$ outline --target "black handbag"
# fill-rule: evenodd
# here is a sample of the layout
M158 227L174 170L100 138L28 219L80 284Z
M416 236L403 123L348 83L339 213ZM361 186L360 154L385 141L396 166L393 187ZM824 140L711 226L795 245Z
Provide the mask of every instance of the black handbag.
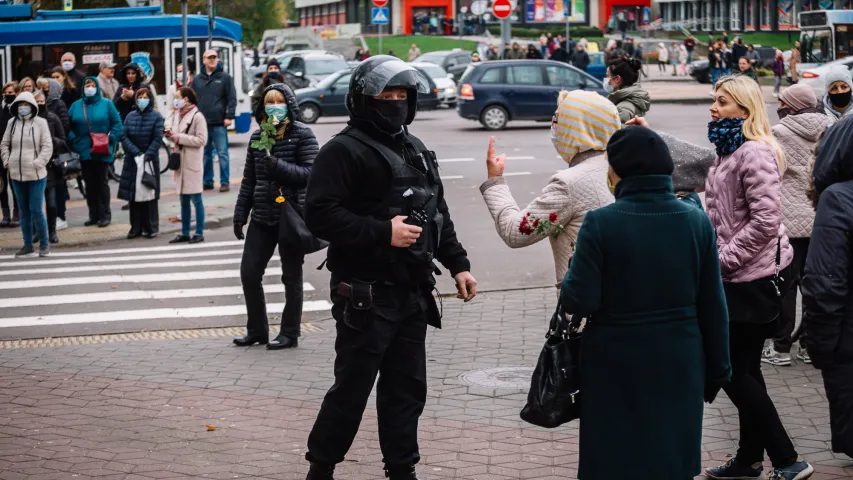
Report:
M747 282L724 282L724 289L730 322L757 325L763 325L776 321L781 312L784 297L792 283L781 276L779 270L781 259L781 237L778 237L775 264L775 271L773 275Z
M169 153L167 168L170 170L176 171L180 169L181 161L181 156L182 146L178 145L175 151ZM188 134L188 132L191 127L195 117L196 112L194 112L193 115L188 123L187 127L183 134ZM177 117L177 111L174 116Z
M81 173L82 169L79 154L72 152L60 153L55 161L55 163L62 177L76 176Z
M582 333L581 324L584 319L577 315L572 316L564 312L559 301L556 310L552 317L544 346L539 356L532 378L527 403L520 413L521 419L534 425L547 428L554 428L580 417L580 353Z
M306 226L302 213L298 207L289 200L285 199L281 204L281 209L279 223L279 244L285 247L290 251L300 253L304 255L310 254L322 250L328 246L328 242L315 237Z
M143 173L141 179L141 184L151 189L156 191L157 185L157 177L153 173L153 162L144 159L143 164Z

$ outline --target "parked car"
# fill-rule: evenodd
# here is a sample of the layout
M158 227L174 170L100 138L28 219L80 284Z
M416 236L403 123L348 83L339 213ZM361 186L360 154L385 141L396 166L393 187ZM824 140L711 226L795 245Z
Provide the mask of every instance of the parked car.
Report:
M304 74L307 81L304 86L310 86L312 81L316 83L327 75L342 68L347 68L347 63L342 55L335 52L323 50L294 50L279 53L275 55L283 72L288 72L293 76L299 76L297 73L301 64L311 63L312 65L306 65L308 72ZM259 82L266 70L267 63L263 62L260 66L251 69L255 82ZM297 61L293 60L298 56L303 60ZM296 86L303 87L298 82ZM325 74L318 72L326 72Z
M587 53L590 59L590 63L587 67L586 72L595 78L602 80L606 77L607 67L604 61L604 52L595 52L593 53Z
M313 124L321 117L349 116L349 112L346 106L346 97L349 90L349 85L351 78L352 70L348 68L333 73L322 80L313 87L299 89L294 92L301 111L301 119L304 123ZM441 104L438 95L438 89L434 81L425 74L430 89L428 93L418 95L418 110L434 110Z
M409 64L416 68L434 81L438 90L438 98L442 106L446 106L450 108L455 108L458 102L457 86L452 76L441 67L432 63L420 62L413 62Z
M449 73L453 74L455 79L458 79L471 62L472 58L470 52L454 49L456 50L436 51L428 52L412 60L417 63L431 63L439 66Z
M825 85L825 78L830 69L840 65L853 71L853 57L844 57L846 58L823 64L823 65L799 72L799 82L810 86L814 91L818 99L822 100L826 92Z
M510 120L523 120L550 121L556 108L558 95L561 90L575 90L580 89L594 91L606 96L602 81L574 67L561 62L542 60L504 60L485 62L471 65L462 76L459 100L457 111L462 118L477 120L488 130L502 130Z

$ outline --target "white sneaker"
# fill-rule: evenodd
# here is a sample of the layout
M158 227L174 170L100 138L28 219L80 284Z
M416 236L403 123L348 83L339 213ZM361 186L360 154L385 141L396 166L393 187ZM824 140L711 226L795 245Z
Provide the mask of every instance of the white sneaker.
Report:
M810 364L813 362L812 361L806 350L802 348L800 348L800 349L796 356L798 360L804 363L805 364Z
M784 353L776 352L772 344L762 352L762 357L761 361L768 364L776 366L790 366L792 362L790 353Z
M55 226L56 231L58 231L63 230L68 228L68 224L67 221L57 217L56 222L56 228Z
M774 93L772 94L774 98L778 98L779 96L779 94L778 93Z

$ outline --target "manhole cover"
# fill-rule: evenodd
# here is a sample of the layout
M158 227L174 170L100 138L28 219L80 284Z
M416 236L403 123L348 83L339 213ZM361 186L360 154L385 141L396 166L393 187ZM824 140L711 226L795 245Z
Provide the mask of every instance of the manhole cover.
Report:
M466 384L491 388L512 389L529 389L531 377L535 368L526 366L514 366L512 367L503 367L475 370L460 375L459 379Z

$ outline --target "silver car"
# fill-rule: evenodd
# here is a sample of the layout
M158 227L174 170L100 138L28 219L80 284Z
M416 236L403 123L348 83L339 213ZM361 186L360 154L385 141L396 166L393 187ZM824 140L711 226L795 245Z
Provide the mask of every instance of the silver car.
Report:
M409 64L430 76L435 83L438 90L438 98L442 106L451 108L455 108L458 102L458 89L454 79L454 75L446 72L441 66L432 63L422 62L414 62Z

